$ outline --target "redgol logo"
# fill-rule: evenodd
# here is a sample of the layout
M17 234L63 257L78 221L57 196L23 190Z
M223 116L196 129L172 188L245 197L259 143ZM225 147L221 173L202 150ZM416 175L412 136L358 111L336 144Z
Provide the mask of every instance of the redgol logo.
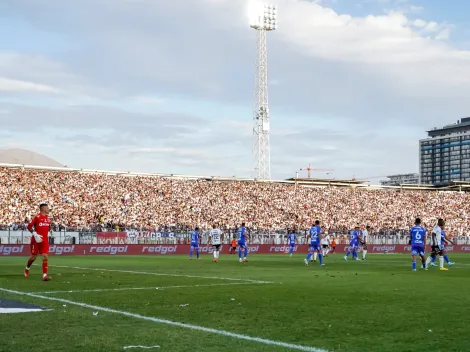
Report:
M404 249L406 251L411 251L411 248L413 247L409 246L405 246Z
M209 254L213 253L214 250L212 246L201 246L203 247L199 247L199 252L202 253L209 253ZM223 247L223 246L221 246L220 249L221 252Z
M465 252L469 252L470 251L470 247L468 246L462 246L462 251Z
M271 246L269 252L289 252L290 250L290 246ZM297 246L295 246L294 249L294 251L297 251Z
M248 250L248 252L253 253L257 253L259 250L259 245L257 246L247 246Z
M66 253L73 254L74 252L75 247L74 245L70 246L65 246L52 245L49 249L49 253L52 253L56 255L61 255Z
M21 254L23 251L24 247L23 245L19 246L9 246L1 245L0 248L0 253L5 256L8 256L12 254Z
M449 252L453 252L454 251L454 247L452 246L446 246L445 249L445 251Z
M395 251L395 246L393 245L386 245L382 246L374 246L373 249L374 252L391 252Z
M168 253L176 253L177 247L176 245L172 246L168 246L158 245L156 246L144 246L142 249L142 253L159 253L163 255L167 254Z
M128 246L93 246L91 247L90 248L90 254L93 253L109 253L110 255L114 255L118 253L127 253L128 249Z

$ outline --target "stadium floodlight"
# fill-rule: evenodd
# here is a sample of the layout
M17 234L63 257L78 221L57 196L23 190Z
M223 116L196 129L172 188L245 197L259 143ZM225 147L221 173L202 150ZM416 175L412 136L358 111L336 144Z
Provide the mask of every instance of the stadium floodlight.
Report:
M253 119L253 168L254 178L268 181L271 177L270 162L270 122L268 102L268 77L267 48L266 33L277 29L278 10L276 5L268 4L253 3L250 7L250 27L257 31L257 63L255 83L255 95Z

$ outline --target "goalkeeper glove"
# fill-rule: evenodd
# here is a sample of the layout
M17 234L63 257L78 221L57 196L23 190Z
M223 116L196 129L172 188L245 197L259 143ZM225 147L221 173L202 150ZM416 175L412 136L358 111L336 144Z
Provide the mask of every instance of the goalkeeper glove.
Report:
M32 235L34 238L36 242L37 243L41 243L43 241L42 237L35 232L33 232Z

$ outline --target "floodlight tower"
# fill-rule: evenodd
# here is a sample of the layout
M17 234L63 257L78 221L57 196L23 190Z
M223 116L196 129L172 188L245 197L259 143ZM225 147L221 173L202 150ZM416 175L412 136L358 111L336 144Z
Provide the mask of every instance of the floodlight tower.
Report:
M272 31L277 29L277 5L265 4L254 9L253 17L249 26L257 31L257 65L255 83L255 92L253 122L253 175L256 179L267 180L271 179L270 160L270 120L268 102L268 77L267 48L266 35L268 31Z

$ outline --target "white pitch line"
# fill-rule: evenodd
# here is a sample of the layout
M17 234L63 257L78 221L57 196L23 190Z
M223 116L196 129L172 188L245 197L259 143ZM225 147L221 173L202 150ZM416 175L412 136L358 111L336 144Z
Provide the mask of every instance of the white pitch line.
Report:
M174 286L166 286L144 287L139 287L117 288L91 289L79 290L66 290L52 291L48 291L30 292L36 294L51 294L72 293L98 292L118 291L135 290L156 290L163 289L161 290L176 288L188 288L207 287L222 286L245 285L254 285L258 283L245 282L247 283L240 282L242 283L233 283L211 284L182 285Z
M160 348L160 346L159 345L151 346L144 346L138 345L140 346L124 346L123 349L147 349Z
M216 276L214 277L205 276L191 275L178 274L160 273L139 271L123 270L115 269L93 268L70 266L53 265L49 265L49 267L53 267L84 270L98 271L115 272L135 274L152 275L159 276L182 277L193 278L216 279L220 280L237 281L242 281L247 282L268 284L274 282L255 280L250 279L230 278Z
M328 352L327 350L311 347L272 340L240 334L234 333L228 331L215 329L196 325L177 322L169 320L146 316L104 307L92 305L84 303L53 297L45 296L2 288L0 288L1 291L13 294L52 301L55 301L98 311L117 314L133 318L152 322L160 324L164 324L209 333L225 336L237 339L260 343L262 344L276 346L294 350L313 352Z

